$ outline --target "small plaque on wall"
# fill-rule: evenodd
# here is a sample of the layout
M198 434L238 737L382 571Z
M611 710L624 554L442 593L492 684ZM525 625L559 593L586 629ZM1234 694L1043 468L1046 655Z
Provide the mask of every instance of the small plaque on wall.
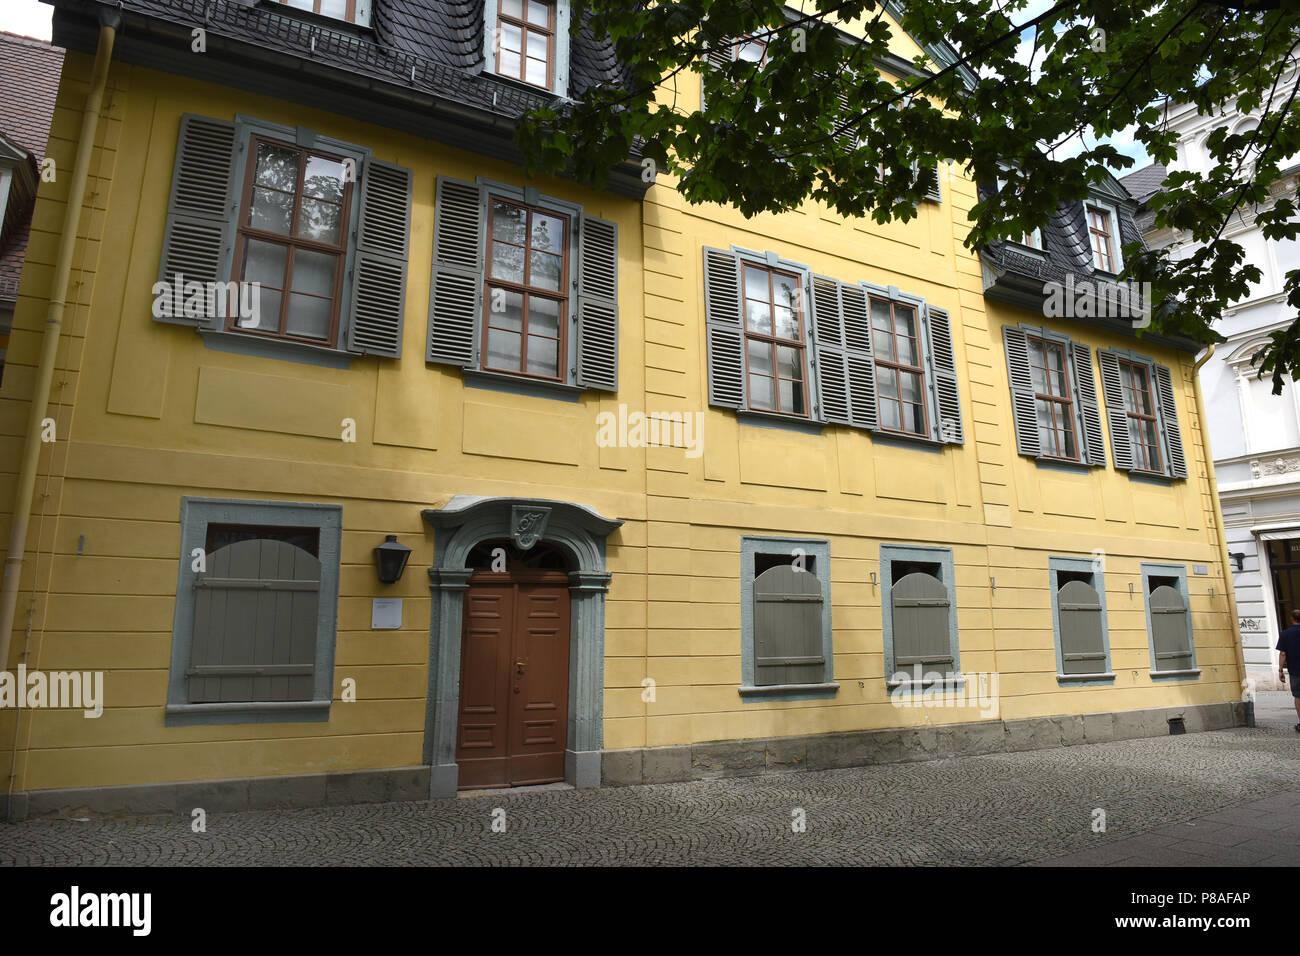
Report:
M1194 565L1193 568L1194 574L1199 575L1205 575L1209 574L1207 565Z
M398 629L402 626L403 599L399 598L374 598L372 602L372 629Z

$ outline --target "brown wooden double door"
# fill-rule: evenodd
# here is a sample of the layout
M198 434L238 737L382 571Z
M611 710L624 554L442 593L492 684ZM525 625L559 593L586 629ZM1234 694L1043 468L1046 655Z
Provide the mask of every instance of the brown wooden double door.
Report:
M457 753L460 789L518 786L563 781L568 711L570 622L569 576L561 572L520 570L500 573L475 572L466 597L461 660Z

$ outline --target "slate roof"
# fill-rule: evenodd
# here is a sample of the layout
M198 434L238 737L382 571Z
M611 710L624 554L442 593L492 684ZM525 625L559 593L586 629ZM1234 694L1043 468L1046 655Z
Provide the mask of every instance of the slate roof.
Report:
M1121 177L1120 182L1139 205L1144 202L1160 190L1163 182L1167 175L1167 169L1163 164L1157 163L1152 164Z
M46 42L0 31L0 135L30 152L36 165L44 157L63 60L63 51ZM30 209L22 222L0 252L0 301L11 301L16 297L18 280L22 271L30 229Z

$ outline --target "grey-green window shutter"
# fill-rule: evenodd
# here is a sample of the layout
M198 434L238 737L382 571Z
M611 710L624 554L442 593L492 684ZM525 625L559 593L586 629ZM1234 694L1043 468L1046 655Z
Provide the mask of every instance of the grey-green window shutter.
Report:
M1187 604L1182 594L1177 589L1163 584L1150 593L1149 600L1153 643L1157 671L1190 669L1192 661L1191 650L1188 644L1188 631Z
M822 682L825 678L825 658L823 652L821 623L823 599L819 580L814 573L797 569L790 565L778 565L763 572L754 581L754 638L755 684L761 686Z
M1113 460L1116 468L1122 470L1133 470L1134 462L1128 431L1127 414L1124 402L1121 379L1117 357L1113 353L1099 350L1098 355L1102 376L1103 390L1107 413Z
M181 121L158 279L169 284L179 281L224 282L230 277L221 275L223 261L232 242L236 219L234 189L237 161L235 125L230 122L185 113ZM157 321L199 327L210 327L217 321L210 315L202 318L156 317Z
M744 408L745 398L744 364L739 266L737 258L731 251L704 247L705 305L710 405L736 409Z
M705 64L713 69L726 69L733 60L733 52L732 39L728 37L720 37L708 45L705 54ZM701 73L701 99L700 104L702 110L705 106L704 79Z
M347 346L352 351L395 358L401 355L413 175L407 168L372 160L367 162L361 190L356 256L354 263Z
M618 231L617 224L583 214L581 221L578 262L577 347L576 384L582 387L614 392L618 382Z
M820 393L818 404L819 420L842 424L852 424L852 419L845 351L843 344L843 320L841 298L841 283L829 277L814 274L812 281L813 324L816 335L816 360Z
M941 195L939 175L937 167L920 167L918 173L918 178L924 189L924 199L928 201L941 202Z
M482 305L484 270L484 224L485 216L480 187L476 184L439 176L437 186L427 362L475 367L476 344L475 334Z
M208 556L208 570L195 576L194 630L187 678L190 702L273 701L296 701L313 699L320 588L320 561L307 552L284 541L251 538L219 549Z
M892 586L891 593L894 664L896 669L910 668L919 664L923 675L932 665L946 665L950 671L954 657L949 642L949 615L951 611L951 601L948 590L935 576L924 572L911 572Z
M1036 415L1036 403L1028 355L1027 336L1023 330L1010 326L1003 326L1003 334L1012 399L1012 410L1019 454L1037 458L1041 453L1041 444Z
M1168 448L1168 460L1166 473L1175 478L1184 479L1188 476L1185 457L1178 420L1170 369L1162 365L1154 365L1154 377L1161 416Z
M867 293L859 286L841 283L840 300L842 308L844 352L846 365L852 424L856 427L875 430L878 426L878 410L874 359L869 318Z
M1083 438L1082 449L1085 462L1091 466L1105 466L1105 447L1090 349L1087 345L1077 342L1070 342L1070 348L1073 365L1075 389Z
M960 395L956 371L955 353L951 335L949 317L947 310L929 306L928 311L933 367L938 409L936 438L946 443L964 444L964 434L960 404Z
M1068 675L1105 673L1106 667L1101 599L1097 591L1085 582L1075 580L1068 582L1058 590L1056 598L1060 631L1063 674Z

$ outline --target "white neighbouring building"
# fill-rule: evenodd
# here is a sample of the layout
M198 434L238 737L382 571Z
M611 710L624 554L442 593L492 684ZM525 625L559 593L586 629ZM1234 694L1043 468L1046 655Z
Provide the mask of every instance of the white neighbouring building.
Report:
M1247 298L1231 304L1215 327L1228 341L1219 344L1200 372L1229 551L1247 670L1259 689L1278 688L1276 641L1292 609L1300 607L1300 391L1289 380L1281 395L1273 395L1271 377L1259 379L1250 359L1268 340L1269 333L1288 325L1296 314L1286 305L1283 284L1286 272L1300 267L1300 241L1266 240L1255 223L1255 209L1241 208L1223 233L1244 247L1246 263L1256 264L1264 275ZM1211 116L1198 115L1194 107L1180 106L1169 110L1168 123L1179 135L1178 159L1169 169L1155 163L1120 179L1140 205L1157 192L1167 173L1179 170L1207 172L1212 163L1205 144L1214 129L1226 125L1232 133L1256 128L1257 118L1232 112ZM1152 228L1153 214L1142 204L1137 221L1149 246L1190 252L1192 247L1184 235ZM1300 171L1293 156L1272 188L1272 195L1295 194Z

